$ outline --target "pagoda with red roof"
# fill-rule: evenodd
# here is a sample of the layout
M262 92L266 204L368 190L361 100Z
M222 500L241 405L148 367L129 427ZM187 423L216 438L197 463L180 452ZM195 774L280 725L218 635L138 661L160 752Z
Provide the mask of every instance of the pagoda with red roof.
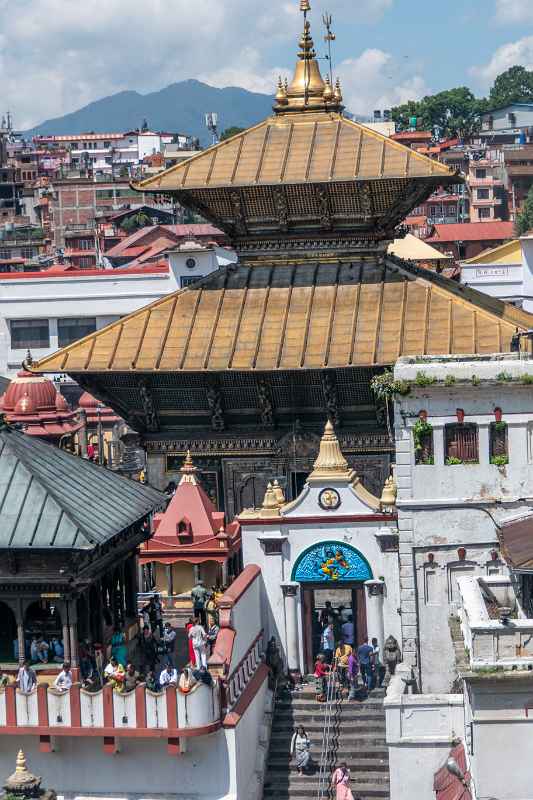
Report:
M225 526L224 512L218 511L197 478L197 471L188 452L180 471L181 479L165 512L156 514L153 519L151 538L141 546L140 565L153 564L156 588L162 595L172 596L175 607L189 607L189 594L198 579L202 579L206 587L225 585L238 574L241 568L241 535L239 521L234 521Z

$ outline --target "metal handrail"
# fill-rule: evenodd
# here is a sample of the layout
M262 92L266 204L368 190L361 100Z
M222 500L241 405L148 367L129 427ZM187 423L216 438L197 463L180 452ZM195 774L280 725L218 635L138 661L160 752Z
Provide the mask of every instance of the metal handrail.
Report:
M322 741L320 758L319 779L317 793L317 800L322 800L326 796L329 789L328 753L329 754L334 702L336 699L336 693L335 689L336 681L336 674L335 665L332 665L326 686L326 694L324 712L324 721L322 735Z

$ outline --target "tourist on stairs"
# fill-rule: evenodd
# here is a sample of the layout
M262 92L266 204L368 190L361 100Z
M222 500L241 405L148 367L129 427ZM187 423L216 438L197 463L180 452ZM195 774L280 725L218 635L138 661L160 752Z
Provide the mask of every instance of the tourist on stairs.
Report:
M346 763L342 762L332 775L332 788L336 790L335 800L354 800L352 792L350 788L350 773L347 767Z
M335 645L334 631L334 627L332 622L327 624L322 633L322 650L325 656L327 663L331 664L333 660L334 649Z
M296 759L296 765L299 775L304 775L304 770L308 767L310 760L310 741L303 726L298 726L298 727L292 737L290 755Z
M326 659L325 655L321 653L317 657L315 664L315 670L314 675L317 679L316 684L316 700L323 703L326 699L327 685L327 677L330 671L330 666L326 663Z

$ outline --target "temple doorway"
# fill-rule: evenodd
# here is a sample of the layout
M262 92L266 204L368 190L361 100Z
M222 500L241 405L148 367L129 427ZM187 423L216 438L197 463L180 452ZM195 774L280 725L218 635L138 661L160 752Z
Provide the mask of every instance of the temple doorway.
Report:
M347 542L331 541L318 542L302 552L295 562L292 572L292 581L300 583L303 641L303 661L307 674L314 672L314 663L317 655L321 650L322 633L328 613L332 617L335 635L335 645L343 639L342 625L351 621L353 625L353 640L356 647L367 637L367 613L364 583L373 577L370 565L363 554Z
M354 627L354 642L356 647L363 642L367 635L366 608L364 586L362 582L357 583L345 583L340 586L335 586L320 584L301 584L303 619L304 661L307 674L312 674L317 654L322 650L321 643L322 633L326 618L330 617L334 623L335 641L336 645L343 637L342 625L351 621Z

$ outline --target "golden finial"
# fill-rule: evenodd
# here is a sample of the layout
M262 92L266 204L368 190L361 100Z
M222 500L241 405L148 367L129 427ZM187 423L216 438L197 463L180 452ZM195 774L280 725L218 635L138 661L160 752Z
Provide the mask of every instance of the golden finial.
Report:
M179 484L186 483L192 483L196 485L196 479L195 474L197 471L197 469L193 462L190 451L191 450L187 449L186 456L180 470L182 477Z
M22 749L20 749L17 756L16 763L16 772L18 773L26 771L26 762L25 755Z
M300 11L305 13L310 12L311 8L309 0L300 0Z
M274 493L277 503L281 506L286 503L286 499L282 488L277 479L273 482L273 489Z
M324 102L328 103L332 101L334 96L334 92L330 82L329 75L325 79L325 86L323 94Z
M397 495L397 486L393 475L390 475L385 482L380 500L380 506L382 510L391 509L395 507Z
M286 79L284 84L282 81L281 75L279 78L277 91L275 99L278 105L285 105L288 103L287 94L287 84Z
M340 78L337 78L334 93L334 98L337 103L341 103L343 99L340 82Z
M314 465L313 471L309 476L308 480L312 482L327 479L339 479L351 481L355 477L355 473L349 466L342 453L339 442L334 430L332 423L328 420L325 427L323 435L321 439L319 453Z

